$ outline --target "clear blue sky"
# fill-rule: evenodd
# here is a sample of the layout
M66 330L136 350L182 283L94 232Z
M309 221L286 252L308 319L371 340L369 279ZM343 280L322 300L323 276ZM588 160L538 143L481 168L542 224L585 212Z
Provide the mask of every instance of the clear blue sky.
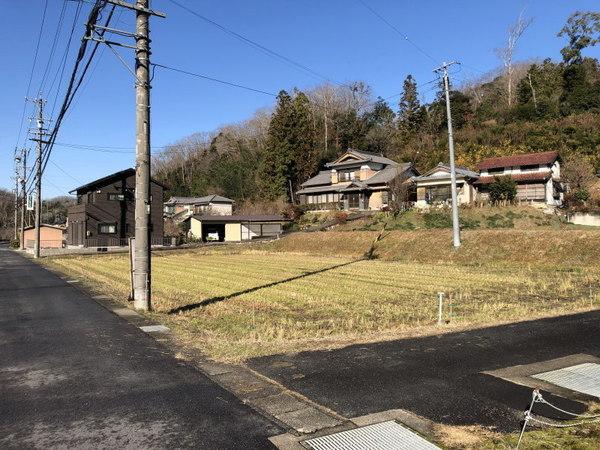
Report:
M233 0L225 1L177 0L198 12L334 80L341 81L364 80L372 87L374 94L385 97L400 93L403 79L411 72L420 84L432 80L435 63L417 50L370 12L357 0ZM563 0L443 1L439 0L401 1L364 0L436 60L458 60L465 64L454 76L457 83L497 68L499 62L493 50L505 42L507 27L515 21L522 9L535 20L523 36L516 59L545 58L559 59L564 40L555 36L573 11L597 9L597 0ZM295 87L308 88L323 81L266 55L180 9L168 0L153 0L152 7L168 14L167 19L153 18L151 24L153 61L272 92ZM157 70L152 89L152 146L162 146L197 131L210 131L223 124L245 120L258 108L273 105L272 97L229 87L171 72ZM100 54L88 82L80 92L59 133L58 142L97 146L134 147L134 93L132 77L107 47ZM2 10L0 37L2 104L0 111L0 187L12 188L12 158L45 0L1 0ZM61 195L82 183L134 165L133 153L104 153L56 146L50 159L68 174L50 163L44 175L43 197ZM48 0L48 10L30 95L37 93L56 30L63 0ZM51 81L58 67L58 58L64 50L76 3L68 0L65 17L54 60L48 72ZM76 28L72 50L79 45L90 4L86 3ZM132 11L123 11L115 24L118 28L133 30ZM120 53L133 65L133 51L125 50ZM71 71L74 54L70 53L65 76ZM51 110L55 93L44 93L50 100L46 109ZM598 57L598 48L586 51L588 55ZM26 118L33 113L28 104ZM390 101L396 109L396 98Z

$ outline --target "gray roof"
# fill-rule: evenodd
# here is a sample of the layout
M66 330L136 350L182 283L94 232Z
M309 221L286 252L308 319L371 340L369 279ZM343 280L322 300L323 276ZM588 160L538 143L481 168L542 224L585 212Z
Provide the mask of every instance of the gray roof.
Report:
M331 183L331 170L324 170L319 172L316 176L312 177L300 185L303 187L307 187L325 185Z
M234 202L233 200L225 197L213 194L214 195L210 195L201 197L170 197L168 201L164 205L187 204L191 204L198 205L214 203L220 203L233 204Z
M351 154L360 159L355 161L336 163L334 162L326 164L326 167L331 167L333 168L353 164L364 162L373 162L382 164L387 165L396 165L396 162L388 158L372 153L357 150L353 149L348 149L342 156L346 154Z
M366 185L384 184L389 182L412 167L412 163L405 163L399 164L395 163L395 165L391 165L386 167L365 181Z
M193 218L206 223L221 223L254 222L284 222L289 220L280 215L275 215L263 214L261 215L192 215Z
M432 169L425 174L421 176L414 177L414 181L431 181L443 179L450 178L450 169L449 165L439 163L436 167ZM460 167L455 167L456 175L461 178L475 179L475 180L479 178L479 174L466 168ZM432 176L430 175L437 171L440 170L447 172L447 175L441 176Z

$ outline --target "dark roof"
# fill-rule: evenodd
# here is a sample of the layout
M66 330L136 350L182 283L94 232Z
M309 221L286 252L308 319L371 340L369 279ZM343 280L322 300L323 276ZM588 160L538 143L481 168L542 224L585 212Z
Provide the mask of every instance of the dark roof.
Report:
M80 191L86 192L87 191L93 190L98 187L105 186L121 179L130 177L135 175L135 169L129 168L124 170L111 174L93 181L86 184L73 189L68 193L73 193L75 192L80 193ZM153 179L151 179L152 182L166 189L165 185Z
M318 186L322 185L331 184L331 172L332 171L328 170L321 171L315 176L302 183L301 186L304 187Z
M214 194L206 196L198 197L170 197L168 201L164 205L177 204L192 204L197 205L213 203L220 203L233 204L234 200L221 196Z
M545 182L552 177L552 173L548 171L546 172L536 172L516 174L506 175L501 175L500 177L508 176L517 182L534 182L538 181ZM492 176L482 176L474 183L480 185L484 185L489 184L494 182L496 177Z
M485 159L477 166L479 170L486 170L488 169L541 164L552 164L559 158L559 154L556 150L547 152L524 154L500 157L494 157Z
M283 222L289 220L280 215L272 215L264 214L262 215L193 215L192 217L200 221L210 223L226 223L249 222Z

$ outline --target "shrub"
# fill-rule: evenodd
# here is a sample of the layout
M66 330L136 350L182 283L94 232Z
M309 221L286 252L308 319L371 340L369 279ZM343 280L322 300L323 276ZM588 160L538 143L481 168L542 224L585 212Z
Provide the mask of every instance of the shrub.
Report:
M439 212L436 211L432 212L428 212L423 215L424 224L425 228L430 229L448 228L452 227L452 219L449 213L443 212Z
M20 247L20 241L17 239L12 239L9 244L10 248L15 249L21 248Z
M494 214L494 215L486 217L486 224L488 228L514 228L514 223L513 219L509 217L505 217L501 214Z
M588 201L590 197L590 195L587 189L583 188L582 188L573 192L573 197L577 202L581 202L582 203Z
M489 187L489 193L490 199L493 203L506 202L512 202L515 198L517 194L517 184L511 177L507 176L505 177L494 177L494 182L491 183Z
M480 227L480 221L475 219L461 218L459 220L461 229L475 229Z
M300 206L293 204L287 204L284 209L283 208L282 214L285 218L290 220L292 221L296 221L303 215L305 211Z
M334 218L338 224L342 224L346 223L348 216L349 215L345 212L339 211L334 214Z

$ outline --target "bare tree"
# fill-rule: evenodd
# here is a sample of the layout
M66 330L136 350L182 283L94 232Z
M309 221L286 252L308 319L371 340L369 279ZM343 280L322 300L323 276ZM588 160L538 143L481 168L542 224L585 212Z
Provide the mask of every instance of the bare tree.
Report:
M510 108L513 104L514 99L515 71L513 60L518 42L522 35L532 22L533 19L524 17L522 12L521 12L516 22L508 28L508 38L505 47L496 49L496 51L503 64L505 71L507 94L507 103Z

